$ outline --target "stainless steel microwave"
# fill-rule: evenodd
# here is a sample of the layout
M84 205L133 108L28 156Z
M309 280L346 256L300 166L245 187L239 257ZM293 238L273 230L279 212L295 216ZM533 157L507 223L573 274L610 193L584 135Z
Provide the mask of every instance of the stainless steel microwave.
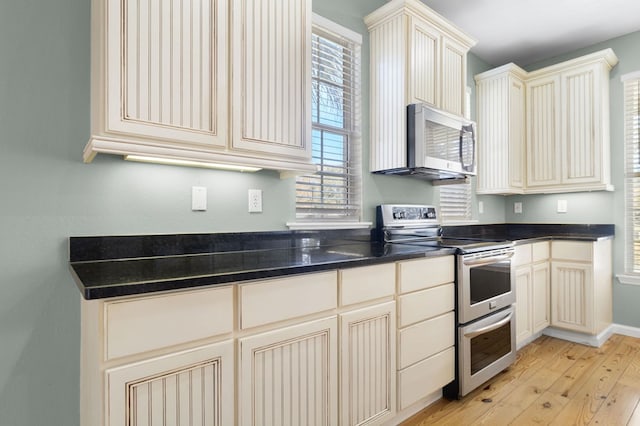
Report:
M410 104L407 108L407 167L413 175L425 174L438 178L460 178L476 174L476 160L475 123L466 119L432 107L425 104Z

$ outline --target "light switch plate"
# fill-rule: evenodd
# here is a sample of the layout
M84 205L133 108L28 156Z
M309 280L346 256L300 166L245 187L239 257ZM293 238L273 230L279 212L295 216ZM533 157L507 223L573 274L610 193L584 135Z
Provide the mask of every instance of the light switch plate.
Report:
M557 203L557 213L567 213L568 208L567 201L568 200L558 200Z
M514 213L520 214L524 211L523 210L522 202L515 202L514 205Z
M207 207L207 187L193 186L192 189L192 211L206 211Z
M479 201L478 204L478 212L479 214L483 214L484 212L484 206L483 201Z

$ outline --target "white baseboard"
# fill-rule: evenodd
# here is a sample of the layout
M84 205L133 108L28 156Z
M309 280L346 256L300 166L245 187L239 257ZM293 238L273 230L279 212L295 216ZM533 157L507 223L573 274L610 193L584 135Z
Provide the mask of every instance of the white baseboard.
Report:
M613 324L597 335L591 335L559 329L551 327L547 327L543 332L544 335L590 346L599 347L614 333L614 327Z
M613 332L614 333L632 337L639 338L640 338L640 328L636 327L634 327L618 324L612 324Z
M596 347L600 347L613 334L619 334L636 338L640 338L640 328L617 324L612 324L597 335L590 335L549 327L543 330L542 334L553 337L573 342Z

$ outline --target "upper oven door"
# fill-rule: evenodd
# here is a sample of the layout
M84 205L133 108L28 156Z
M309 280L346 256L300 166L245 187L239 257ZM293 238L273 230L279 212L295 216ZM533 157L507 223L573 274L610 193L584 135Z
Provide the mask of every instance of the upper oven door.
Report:
M463 255L458 255L458 301L459 323L467 323L515 303L515 267L511 259L514 253L514 248L493 250Z

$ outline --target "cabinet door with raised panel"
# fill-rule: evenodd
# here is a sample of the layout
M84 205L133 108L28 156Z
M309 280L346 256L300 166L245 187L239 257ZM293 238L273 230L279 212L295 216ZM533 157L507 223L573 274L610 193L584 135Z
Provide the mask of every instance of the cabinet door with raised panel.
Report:
M409 40L410 44L409 51L410 58L409 65L409 103L426 103L434 106L438 105L440 94L440 86L438 83L440 80L440 55L441 37L440 33L431 26L416 18L411 18L410 35Z
M593 295L592 264L560 261L552 261L551 296L552 303L551 316L551 325L557 327L580 332L593 333Z
M561 123L560 80L559 74L550 76L531 79L527 83L526 97L527 103L527 186L532 187L552 185L561 184L562 157L561 152Z
M442 40L441 91L440 107L445 110L457 115L463 116L465 112L466 85L467 51L462 45L444 36Z
M596 183L600 182L602 173L601 167L602 163L601 159L602 129L598 123L601 117L600 104L597 98L600 94L596 92L596 81L600 80L599 73L602 65L596 64L582 67L561 74L561 84L563 88L562 107L563 114L562 127L562 135L564 143L564 150L563 155L565 167L563 173L563 183L570 184Z
M216 425L224 426L234 424L234 346L231 340L178 353L151 359L106 370L106 426L149 426L161 424L205 426Z
M550 267L548 261L532 265L532 322L533 333L537 333L547 327L550 323Z
M132 0L112 1L104 0L97 3L106 3L106 89L106 131L151 139L211 146L225 146L227 134L227 82L227 2L220 0L204 0L196 2ZM96 115L94 119L103 120Z
M341 391L340 418L342 425L360 425L377 423L395 414L396 386L396 345L395 302L391 301L340 315L340 339L341 343L340 358L340 387Z
M231 2L232 32L233 130L232 146L235 150L310 160L311 156L311 30L311 0L238 0Z
M532 335L533 331L531 315L531 292L532 280L531 267L527 265L516 268L516 276L515 280L516 284L516 303L515 307L516 313L516 344L519 344Z
M274 330L239 339L240 370L239 385L239 424L246 426L251 425L271 426L322 425L337 425L337 384L338 380L337 345L337 320L336 316Z

